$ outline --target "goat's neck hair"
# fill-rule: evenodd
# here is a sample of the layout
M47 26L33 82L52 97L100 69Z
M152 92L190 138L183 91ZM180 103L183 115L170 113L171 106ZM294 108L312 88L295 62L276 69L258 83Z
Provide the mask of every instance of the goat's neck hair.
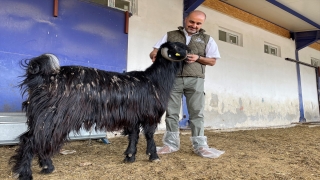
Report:
M179 71L181 69L182 65L183 62L175 62L168 60L163 57L162 56L160 52L158 52L155 62L148 68L147 68L145 72L147 77L154 83L159 85L162 84L162 86L168 88L169 91L171 89L173 84L173 80L175 79L176 75Z

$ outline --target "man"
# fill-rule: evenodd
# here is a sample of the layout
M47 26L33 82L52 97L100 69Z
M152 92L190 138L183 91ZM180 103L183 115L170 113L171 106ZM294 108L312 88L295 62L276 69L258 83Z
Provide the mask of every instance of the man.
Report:
M191 140L195 153L203 157L216 158L225 152L210 148L207 144L207 138L204 134L204 117L203 113L204 109L204 87L205 69L206 65L212 66L215 65L216 61L220 56L216 42L208 35L204 34L205 31L201 28L207 16L202 11L196 10L190 13L184 20L184 27L178 27L178 30L168 32L160 41L155 44L154 49L150 54L150 58L154 61L159 47L166 41L186 43L191 50L191 54L188 55L187 63L183 68L182 72L178 72L168 105L166 113L166 131L163 138L164 146L156 149L158 154L164 154L178 151L180 147L179 128L179 116L181 105L181 99L183 94L185 95L190 119L190 126L192 135Z

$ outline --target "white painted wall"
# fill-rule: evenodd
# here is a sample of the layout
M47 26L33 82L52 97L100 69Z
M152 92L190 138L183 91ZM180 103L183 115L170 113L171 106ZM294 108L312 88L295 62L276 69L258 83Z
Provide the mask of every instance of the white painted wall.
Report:
M164 36L167 31L177 29L177 27L182 25L183 11L183 0L138 0L138 15L134 15L129 19L128 58L127 71L136 70L143 70L150 66L152 62L149 57L149 53L153 50L153 45Z
M313 68L301 65L300 67L301 71L301 80L302 88L303 102L305 117L308 120L314 121L319 120L319 106L317 94L317 83L316 85L317 79L315 69ZM312 48L308 47L306 47L299 51L299 60L306 63L311 64L311 58L320 59L320 52Z
M215 66L207 66L205 86L206 97L205 116L205 126L209 128L219 129L236 128L280 126L300 121L297 76L295 63L285 60L286 57L295 59L295 43L291 40L266 31L262 29L238 20L201 5L198 9L204 11L207 15L207 19L203 27L216 41L222 58L218 60ZM128 59L128 71L133 70L142 70L151 65L151 61L149 57L152 47L167 31L176 29L182 22L182 18L183 0L139 0L139 14L130 17L129 36ZM318 119L319 117L318 101L316 97L316 82L315 77L310 68L305 67L301 67L301 75L305 108L307 121ZM217 40L219 27L231 30L242 34L243 42L241 47ZM272 56L263 52L265 42L277 45L281 50L281 57ZM315 58L319 58L320 52L308 47L306 50L301 51L301 56L311 56ZM163 122L158 129L165 129Z
M299 120L299 103L298 99L296 71L294 63L284 60L285 57L294 58L294 41L282 37L215 11L205 7L198 8L206 13L208 17L204 27L207 31L217 42L222 57L213 68L209 67L207 72L205 88L207 96L206 101L206 126L214 128L229 128L260 127L286 125ZM242 47L223 42L218 40L218 31L219 27L225 28L242 34L243 40ZM281 52L281 57L272 56L263 52L264 42L266 42L280 46Z

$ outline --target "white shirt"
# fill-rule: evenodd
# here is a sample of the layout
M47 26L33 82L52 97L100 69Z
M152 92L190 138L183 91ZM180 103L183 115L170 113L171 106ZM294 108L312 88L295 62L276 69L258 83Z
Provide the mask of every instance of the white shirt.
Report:
M217 44L216 43L212 37L210 36L208 43L205 50L207 59L208 58L215 58L217 59L221 58L220 55ZM166 42L167 42L167 33L152 47L154 48L159 49L162 44ZM190 42L192 35L190 37L188 34L185 30L186 29L183 29L184 35L185 33L186 41L187 46Z

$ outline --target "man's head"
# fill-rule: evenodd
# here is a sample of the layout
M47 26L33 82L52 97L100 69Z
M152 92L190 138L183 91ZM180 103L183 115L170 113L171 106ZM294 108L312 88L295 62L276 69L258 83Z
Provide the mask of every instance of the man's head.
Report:
M188 35L191 35L197 33L201 28L206 18L206 14L204 12L197 10L190 12L188 16L184 19L185 27L184 25L186 32L187 30Z

